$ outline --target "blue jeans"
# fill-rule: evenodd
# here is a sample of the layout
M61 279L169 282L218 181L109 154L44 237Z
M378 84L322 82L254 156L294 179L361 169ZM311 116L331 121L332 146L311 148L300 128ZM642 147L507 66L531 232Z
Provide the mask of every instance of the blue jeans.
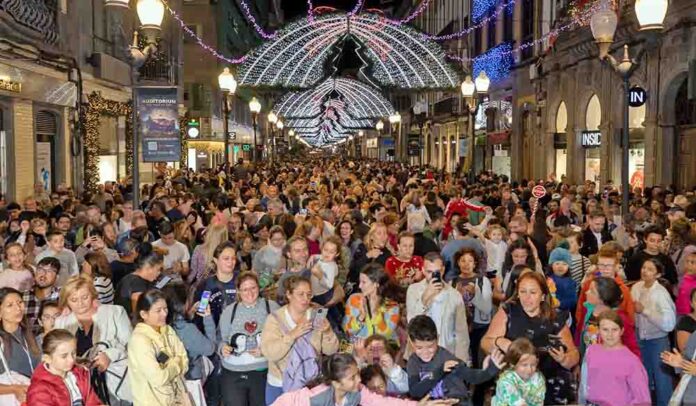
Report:
M266 406L269 406L273 404L277 399L279 397L283 394L283 389L280 387L276 387L266 383L265 396Z
M657 406L667 406L673 391L673 377L669 367L661 362L660 354L664 351L670 351L669 337L667 337L648 340L639 340L639 345L642 361L648 375L650 387L655 389L655 398Z

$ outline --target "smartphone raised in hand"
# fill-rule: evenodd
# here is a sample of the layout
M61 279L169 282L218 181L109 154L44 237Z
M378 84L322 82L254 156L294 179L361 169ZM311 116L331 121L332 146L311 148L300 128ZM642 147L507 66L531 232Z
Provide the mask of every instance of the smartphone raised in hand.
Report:
M441 271L434 271L432 275L432 279L433 283L442 283Z
M212 292L207 290L202 292L201 299L198 306L197 311L199 313L204 313L209 304L210 297Z

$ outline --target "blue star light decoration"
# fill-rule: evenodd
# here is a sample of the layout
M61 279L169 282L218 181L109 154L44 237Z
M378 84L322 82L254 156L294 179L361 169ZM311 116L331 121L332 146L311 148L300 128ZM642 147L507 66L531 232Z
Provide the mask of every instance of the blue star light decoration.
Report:
M473 59L473 73L472 77L478 77L481 70L485 71L491 82L495 83L507 78L510 74L514 60L511 43L501 43Z

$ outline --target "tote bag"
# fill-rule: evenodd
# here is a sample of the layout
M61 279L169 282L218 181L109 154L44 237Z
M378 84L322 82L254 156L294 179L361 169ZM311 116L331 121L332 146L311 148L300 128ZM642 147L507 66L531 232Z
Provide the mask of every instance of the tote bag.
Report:
M0 362L3 367L4 373L0 375L0 384L5 385L30 385L30 379L23 375L13 371L11 371L4 355L4 347L0 341ZM0 395L0 405L7 406L21 406L21 403L17 399L14 394L8 394L4 395Z

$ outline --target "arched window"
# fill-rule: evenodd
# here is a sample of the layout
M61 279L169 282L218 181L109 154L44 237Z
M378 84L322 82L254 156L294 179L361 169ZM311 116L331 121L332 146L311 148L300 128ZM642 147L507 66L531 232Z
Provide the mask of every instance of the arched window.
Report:
M685 78L682 83L677 93L675 105L675 117L676 125L680 126L689 125L696 125L696 99L689 100L688 93L688 79Z
M599 130L599 126L601 122L601 105L598 97L595 93L590 99L587 106L586 115L586 122L585 124L586 130Z
M556 126L555 133L566 133L567 129L567 124L568 120L567 113L567 108L565 102L562 101L559 106L557 110L556 117Z

